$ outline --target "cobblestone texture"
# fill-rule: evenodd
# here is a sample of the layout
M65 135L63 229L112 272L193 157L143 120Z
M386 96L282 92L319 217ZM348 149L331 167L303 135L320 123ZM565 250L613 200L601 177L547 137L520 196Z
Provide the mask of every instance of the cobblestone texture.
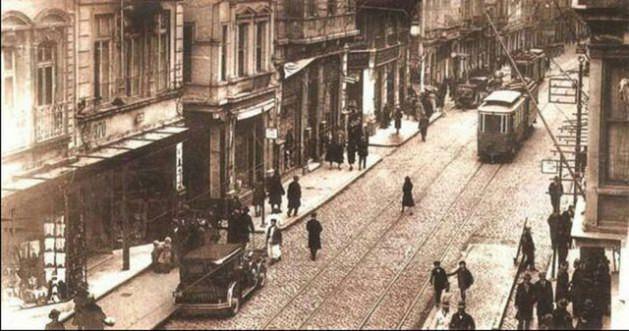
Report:
M516 246L525 217L529 218L540 259L547 254L548 232L545 220L550 209L549 199L545 193L549 178L539 172L541 160L552 156L550 139L540 123L512 163L501 165L480 164L476 157L476 112L453 111L429 128L428 142L424 143L416 137L389 155L366 175L317 211L323 226L323 249L316 263L309 260L304 225L300 224L286 231L282 261L270 268L267 285L242 306L241 312L232 319L170 320L165 328L253 329L268 328L419 328L433 293L427 284L432 261L439 259L448 271L454 268L468 242L490 242ZM413 215L400 215L401 185L405 175L413 177L416 206ZM565 115L549 107L543 111L551 125L556 129ZM473 300L489 300L476 291L483 286L472 286L469 298ZM482 272L484 265L469 266L474 273ZM540 100L545 100L545 90L540 90Z

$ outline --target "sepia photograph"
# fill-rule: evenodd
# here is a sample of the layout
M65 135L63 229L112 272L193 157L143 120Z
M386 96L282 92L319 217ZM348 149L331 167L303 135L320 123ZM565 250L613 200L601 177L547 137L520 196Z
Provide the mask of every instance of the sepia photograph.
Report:
M566 330L621 330L629 327L629 0L1 0L1 330Z

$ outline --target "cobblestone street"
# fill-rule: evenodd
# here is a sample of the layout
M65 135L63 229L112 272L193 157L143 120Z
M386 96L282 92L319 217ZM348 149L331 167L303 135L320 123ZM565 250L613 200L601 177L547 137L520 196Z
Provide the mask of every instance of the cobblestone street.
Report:
M316 263L309 260L305 224L298 224L285 232L282 261L269 269L267 286L246 302L237 316L229 319L170 320L163 326L168 329L191 328L223 329L368 328L418 328L426 317L432 298L432 291L428 283L433 260L441 260L446 270L453 270L469 242L496 243L516 247L524 219L528 217L540 256L548 253L548 238L546 220L550 205L546 190L550 178L540 173L540 160L551 157L551 140L539 120L534 132L511 163L499 164L483 164L476 159L476 111L454 110L430 127L427 143L416 137L386 157L367 174L317 211L324 230L322 236L323 249ZM412 177L416 205L413 215L400 213L402 181L405 175ZM547 88L542 86L539 96L545 117L555 130L572 110L556 112L555 107L545 107ZM475 284L471 289L468 300L493 300L479 293L480 289L491 284ZM483 273L485 265L468 265L473 273ZM471 309L471 315L481 314Z

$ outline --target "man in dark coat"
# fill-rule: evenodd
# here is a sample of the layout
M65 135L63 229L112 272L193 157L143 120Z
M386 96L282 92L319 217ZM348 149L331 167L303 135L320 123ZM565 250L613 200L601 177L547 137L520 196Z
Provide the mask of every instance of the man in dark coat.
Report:
M290 217L292 212L292 216L296 216L299 208L301 204L301 188L299 183L299 179L298 175L293 177L293 182L290 183L288 187L287 197L288 199L288 216Z
M465 304L462 300L458 304L458 311L453 314L449 327L450 330L475 330L475 322L471 315L465 312Z
M239 242L246 246L250 239L250 234L252 234L256 231L251 217L248 213L249 213L249 207L243 207L239 218L239 224L238 228L240 232L239 233Z
M553 182L549 185L548 190L551 200L551 204L554 212L559 213L560 213L560 204L561 196L563 195L564 191L563 186L559 177L555 176Z
M255 217L260 216L261 212L264 207L264 203L266 198L266 193L263 180L259 180L256 184L254 188L253 195L253 202Z
M283 186L281 182L281 178L278 170L276 169L273 176L269 181L269 186L268 190L269 194L269 202L272 208L272 213L277 213L281 212L282 197L285 193Z
M322 232L322 227L320 223L316 218L317 214L312 212L311 219L307 222L306 227L308 234L308 246L310 250L311 254L311 260L315 262L317 252L321 247L320 233Z
M466 267L465 261L460 261L459 266L456 270L451 273L447 274L448 277L453 275L457 275L457 281L462 301L465 302L466 298L466 291L470 288L474 281L474 279L470 271Z
M517 310L516 318L518 321L518 330L529 330L533 312L533 307L535 303L535 292L533 287L531 283L530 284L531 277L527 272L524 276L524 279L522 283L518 284L516 292L515 303Z
M584 301L583 309L578 319L577 324L577 329L582 330L600 330L602 326L602 317L597 308L594 304L589 298Z
M569 330L573 329L572 315L567 311L568 301L565 299L560 299L557 304L557 308L552 312L553 318L553 329L558 330Z
M349 140L347 147L347 157L350 171L353 170L353 163L354 165L356 159L356 155L358 148L359 138L353 138Z
M421 102L425 112L427 119L428 117L429 119L433 112L433 107L431 98L428 91L424 91L421 96Z
M531 233L530 228L526 227L524 232L522 236L521 242L524 261L523 267L531 271L535 271L535 247Z
M559 224L557 237L558 243L558 254L560 262L566 261L569 249L571 245L572 239L571 232L572 228L572 224L574 216L574 206L570 205L566 211L561 214L561 220Z
M360 139L358 147L358 154L359 158L358 165L359 170L366 169L366 162L368 154L368 145L369 147L368 136L367 138L366 136L361 139Z
M406 176L405 179L402 190L403 191L402 206L401 212L403 213L405 208L406 207L411 208L415 206L415 204L412 192L413 188L413 185L409 176ZM412 211L410 214L413 215Z
M569 280L568 267L568 263L564 261L565 262L560 262L559 269L557 275L557 279L556 284L555 293L556 303L563 299L569 300Z
M588 286L588 281L585 272L584 267L582 262L577 259L574 263L574 270L571 278L570 287L570 292L572 304L572 311L575 318L579 318L582 314L583 307L586 296L586 286Z
M553 312L553 292L552 285L546 278L545 272L539 272L539 280L534 284L536 303L536 310L537 314L538 322L542 320L544 316Z
M399 107L395 110L394 117L394 121L396 132L396 134L400 135L399 134L399 130L401 129L403 114L400 108Z
M228 219L227 240L228 243L240 243L240 235L242 231L241 229L240 214L240 210L238 209L233 210Z
M559 248L559 238L561 223L561 216L557 213L554 212L548 217L547 222L549 226L549 230L551 242L551 246L553 250L553 260L557 256ZM559 263L563 260L559 259Z
M59 319L60 312L56 309L52 309L49 314L49 319L50 317L51 321L45 325L45 330L65 330L64 324L60 322Z
M101 308L96 302L93 296L94 295L90 295L85 305L75 310L74 323L78 328L80 330L103 330L105 325L105 321L107 317Z
M422 138L422 141L426 141L427 134L427 130L429 125L429 119L427 115L423 112L419 112L419 127Z
M433 264L434 266L431 272L430 283L434 287L435 293L435 305L438 306L441 301L441 297L443 290L449 287L448 279L447 275L445 271L440 265L440 261L435 261Z

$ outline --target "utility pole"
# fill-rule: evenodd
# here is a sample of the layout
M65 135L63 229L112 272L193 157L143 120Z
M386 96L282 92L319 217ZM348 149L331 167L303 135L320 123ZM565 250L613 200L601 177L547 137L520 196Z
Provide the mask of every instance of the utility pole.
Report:
M575 156L575 169L580 175L580 177L584 175L578 170L581 169L581 143L582 121L582 90L583 86L582 82L583 78L584 62L585 61L584 57L580 56L579 59L579 65L577 93L577 103L576 126L576 133ZM573 195L573 205L577 206L576 205L577 201L577 186L579 178L575 177L574 176Z
M130 260L129 229L128 208L127 204L128 172L128 160L125 164L123 167L122 182L122 198L121 205L122 227L123 261L123 265L122 270L130 270Z

